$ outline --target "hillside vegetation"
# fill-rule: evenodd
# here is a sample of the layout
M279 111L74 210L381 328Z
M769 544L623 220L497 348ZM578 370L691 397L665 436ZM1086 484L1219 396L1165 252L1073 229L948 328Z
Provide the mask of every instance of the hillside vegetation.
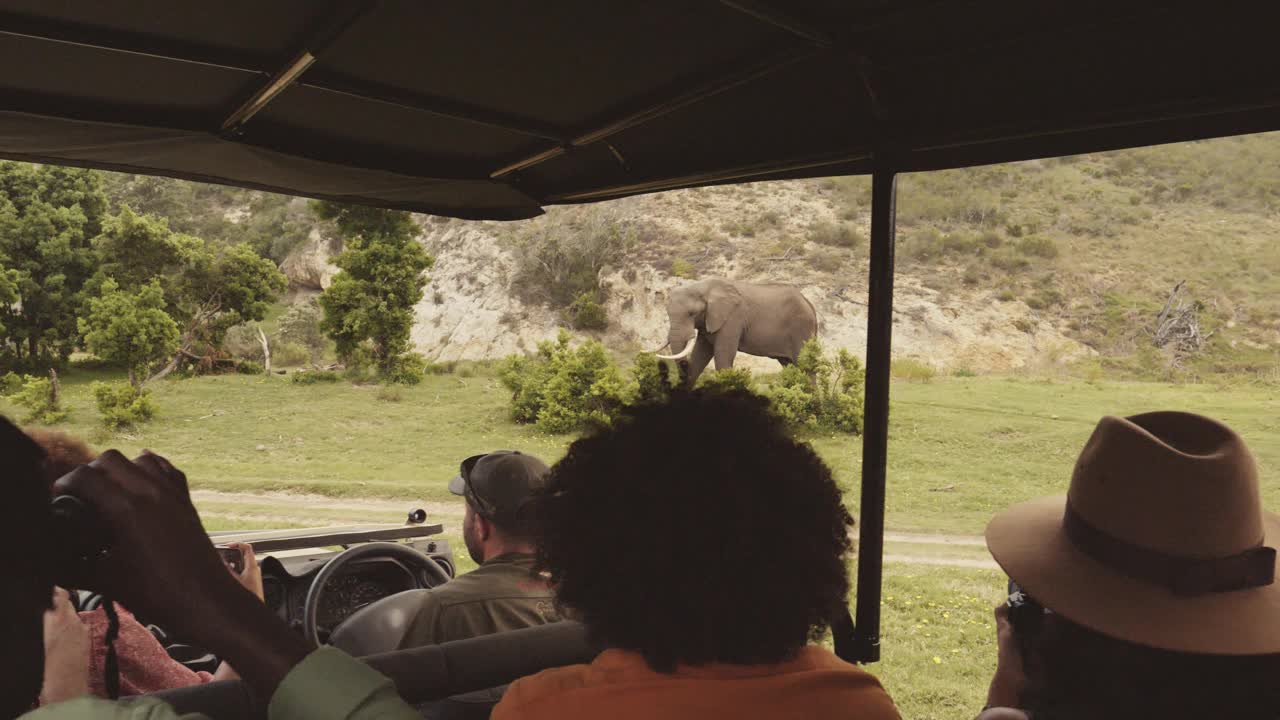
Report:
M1082 364L1086 373L1187 380L1226 372L1275 379L1280 331L1280 134L1265 134L907 176L899 179L898 254L901 332L909 335L912 323L937 323L912 306L913 295L943 309L949 322L979 335L1007 332L1037 336L1051 328L1097 352ZM816 286L836 300L864 301L870 186L866 178L833 178L678 191L582 207L552 208L546 217L522 223L481 223L422 217L423 239L440 261L419 311L419 326L467 292L479 295L485 283L502 283L514 302L502 312L500 333L518 333L521 323L533 322L539 307L549 310L546 321L589 332L619 327L625 301L609 304L612 283L671 284L714 275ZM245 241L278 262L305 243L317 222L298 199L188 182L108 174L104 187L112 203L165 215L173 228L231 242ZM1181 302L1196 311L1205 345L1196 353L1154 346L1156 318L1176 284L1186 281ZM506 253L512 264L510 273L491 272L487 262L462 270L455 287L448 286L450 253L465 253L477 236L492 239L478 254ZM643 327L630 334L600 336L617 351L633 351L623 340L648 343L659 334ZM1059 353L1048 341L1029 343L1027 352ZM448 335L426 333L418 345L448 340ZM978 321L978 311L1007 310ZM538 337L555 337L551 327Z

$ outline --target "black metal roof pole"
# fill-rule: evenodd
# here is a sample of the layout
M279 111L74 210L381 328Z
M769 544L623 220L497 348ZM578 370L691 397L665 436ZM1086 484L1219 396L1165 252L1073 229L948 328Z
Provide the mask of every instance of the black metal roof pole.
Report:
M895 235L896 169L887 157L877 156L872 176L872 202L863 442L854 647L858 662L874 662L879 660L880 605L882 589L887 450L894 273Z

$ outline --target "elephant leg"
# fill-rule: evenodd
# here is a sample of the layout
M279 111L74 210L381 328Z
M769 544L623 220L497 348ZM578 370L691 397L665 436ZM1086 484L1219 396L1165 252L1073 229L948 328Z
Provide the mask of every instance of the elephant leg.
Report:
M735 341L718 341L715 346L714 350L715 368L719 370L733 367L734 360L738 351L738 343Z
M687 373L683 373L686 388L692 388L703 371L711 360L713 355L713 349L710 343L699 338L695 344L687 365Z

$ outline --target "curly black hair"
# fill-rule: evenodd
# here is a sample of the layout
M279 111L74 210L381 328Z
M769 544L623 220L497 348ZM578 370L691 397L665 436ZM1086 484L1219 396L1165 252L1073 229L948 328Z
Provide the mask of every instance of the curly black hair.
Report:
M741 392L710 393L701 389L628 409L614 425L573 443L532 505L540 568L550 573L561 607L585 624L592 638L605 646L638 651L657 672L673 672L678 664L763 664L784 661L825 632L830 618L845 605L849 587L847 568L852 520L830 471L809 445L793 439L762 397Z

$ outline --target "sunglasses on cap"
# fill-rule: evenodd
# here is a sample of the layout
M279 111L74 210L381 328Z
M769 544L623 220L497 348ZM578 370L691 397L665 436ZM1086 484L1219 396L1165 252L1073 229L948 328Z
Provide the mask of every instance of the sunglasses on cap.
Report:
M477 463L490 453L483 453L466 458L460 465L460 475L463 479L465 486L466 497L471 503L476 512L487 518L491 518L495 509L492 503L478 493L471 479L471 472Z

